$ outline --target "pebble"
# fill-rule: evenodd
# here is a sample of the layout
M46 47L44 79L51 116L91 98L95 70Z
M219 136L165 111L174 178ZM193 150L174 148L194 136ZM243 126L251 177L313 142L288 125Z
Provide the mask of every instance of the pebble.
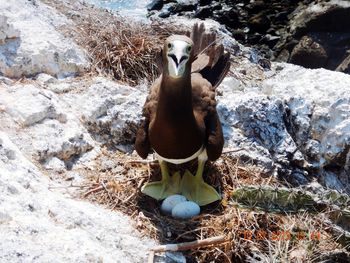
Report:
M163 201L163 202L161 206L161 211L166 214L171 214L174 207L178 204L186 201L188 199L182 195L177 194L169 196Z
M194 202L190 201L186 201L178 204L172 209L172 215L174 218L185 219L189 219L199 214L200 213L200 209L199 205Z

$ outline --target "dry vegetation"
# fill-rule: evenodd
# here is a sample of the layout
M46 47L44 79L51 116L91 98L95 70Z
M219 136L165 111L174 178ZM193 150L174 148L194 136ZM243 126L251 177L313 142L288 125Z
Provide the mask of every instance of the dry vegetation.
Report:
M155 79L159 73L157 58L164 39L174 32L183 33L176 27L171 28L162 26L161 24L155 23L149 25L138 23L133 24L127 23L118 17L107 14L101 21L98 17L91 17L79 24L79 31L77 31L77 42L88 50L92 63L93 61L92 69L98 72L110 74L116 79L133 85L138 84L139 80L147 79L151 81Z
M86 175L88 179L87 188L82 189L81 196L95 202L102 204L112 209L124 212L132 217L135 225L144 235L155 239L165 244L185 242L224 235L226 241L218 245L200 248L185 252L189 262L316 262L327 255L327 259L335 253L337 257L343 252L343 245L338 244L325 222L322 214L304 212L288 213L272 213L255 209L244 209L234 204L230 197L233 191L243 185L269 185L278 187L283 185L274 177L266 175L247 164L241 164L236 160L224 154L220 160L214 164L207 164L205 177L206 181L223 192L224 199L220 202L204 207L201 214L191 220L180 220L161 214L160 209L160 203L142 194L139 188L150 178L157 181L160 177L160 171L156 162L144 162L122 154L113 155L106 150L98 160L96 166L97 171L91 172ZM179 170L184 171L184 167L170 166L171 171ZM191 170L196 170L196 162L189 164L187 168ZM106 166L104 160L115 160L115 164ZM350 256L345 254L345 259Z
M150 24L146 24L128 21L121 17L115 16L108 12L104 12L103 16L98 12L90 15L77 23L77 27L74 33L74 36L78 44L82 46L87 50L92 62L92 70L99 73L111 75L116 79L134 86L144 79L152 81L159 75L159 56L162 45L165 38L174 33L183 34L187 29L183 27L181 28L174 26L161 24L157 22Z

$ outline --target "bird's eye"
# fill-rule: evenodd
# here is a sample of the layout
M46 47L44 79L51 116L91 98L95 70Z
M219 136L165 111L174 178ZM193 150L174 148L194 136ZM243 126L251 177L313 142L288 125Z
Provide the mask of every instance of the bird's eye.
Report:
M172 44L170 43L168 43L168 48L171 49L172 48Z
M190 52L192 47L190 46L187 47L187 52L189 53Z

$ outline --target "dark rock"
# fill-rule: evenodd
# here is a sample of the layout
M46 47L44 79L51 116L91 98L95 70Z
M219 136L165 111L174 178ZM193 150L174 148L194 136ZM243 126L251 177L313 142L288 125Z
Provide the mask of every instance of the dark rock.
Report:
M161 10L163 7L163 0L154 0L146 6L148 11L157 10Z
M260 13L256 15L249 19L248 23L251 30L251 31L256 32L262 33L269 29L271 22L269 18L263 13Z
M169 11L173 13L179 13L183 12L194 11L197 7L197 3L194 1L177 1L179 2L175 4L169 8Z
M271 68L271 61L267 59L263 58L258 60L258 64L265 70L270 70Z
M256 14L266 9L267 8L266 5L263 0L257 0L259 1L255 1L247 5L247 7L250 13Z
M170 16L171 12L167 10L166 10L162 12L160 12L158 16L161 18L166 18Z
M289 62L309 68L314 68L325 67L328 57L326 50L320 44L315 41L309 36L304 36L300 41L298 45L295 46L291 54Z
M281 12L280 12L275 15L275 19L278 21L286 21L288 18L289 12L287 11L283 11Z
M201 7L197 9L194 15L195 19L196 18L204 19L212 16L213 12L212 8L207 6L203 7Z
M273 48L277 43L280 39L281 38L280 36L276 36L268 34L267 34L262 38L261 43L267 44L270 48Z
M347 55L348 55L339 65L336 69L336 71L344 72L345 73L350 74L350 50L348 50Z
M212 2L212 0L199 0L198 2L200 6L206 6L211 4Z
M233 30L233 32L232 33L234 38L239 41L244 41L246 37L246 32L245 34L244 30L240 29L236 29L238 30Z
M291 26L293 29L292 33L296 36L301 36L306 34L304 33L313 31L318 32L348 32L350 27L350 7L345 8L340 5L336 5L329 4L328 6L320 10L310 14L310 11L305 8L295 19L291 21Z
M253 33L255 34L248 35L248 37L246 38L248 38L250 43L255 45L256 44L260 43L261 39L262 39L262 35L258 33Z
M349 73L349 54L346 54L346 50L350 50L350 7L342 1L310 0L285 0L279 1L273 0L178 0L163 0L164 7L158 17L167 17L171 15L182 15L203 19L210 18L226 26L236 40L255 48L268 59L274 59L285 62L290 62L312 68L323 67L327 69ZM306 41L302 36L309 36L313 41ZM167 8L168 12L163 12ZM310 9L311 5L315 7Z
M239 13L237 9L231 8L230 9L226 9L216 10L213 14L213 16L215 19L216 20L222 24L224 24L228 27L231 28L235 28L239 26Z

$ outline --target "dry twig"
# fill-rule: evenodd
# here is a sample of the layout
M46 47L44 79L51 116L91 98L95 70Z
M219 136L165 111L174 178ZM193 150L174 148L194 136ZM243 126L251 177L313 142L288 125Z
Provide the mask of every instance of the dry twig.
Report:
M218 237L213 237L200 240L193 241L191 242L185 242L176 244L172 244L162 245L152 248L151 250L155 252L176 251L184 251L193 249L197 249L203 247L216 245L224 243L230 241L226 239L225 240L225 236L216 236Z

